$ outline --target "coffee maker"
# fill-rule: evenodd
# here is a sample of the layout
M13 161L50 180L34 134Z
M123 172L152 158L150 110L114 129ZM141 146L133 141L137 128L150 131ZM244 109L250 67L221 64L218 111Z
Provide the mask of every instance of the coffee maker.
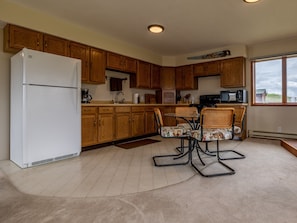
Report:
M92 96L88 93L89 91L89 89L84 88L86 89L81 89L81 103L90 103L91 99L92 101Z

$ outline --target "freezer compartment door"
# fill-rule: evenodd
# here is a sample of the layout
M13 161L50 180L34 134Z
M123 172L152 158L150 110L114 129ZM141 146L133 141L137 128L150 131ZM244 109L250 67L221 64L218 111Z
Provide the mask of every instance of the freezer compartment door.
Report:
M52 54L31 50L27 49L23 49L23 54L20 55L23 57L24 63L23 83L26 84L47 85L52 86L56 86L73 87L80 88L81 84L81 60Z
M23 86L25 100L24 107L24 149L25 163L31 164L35 162L70 155L68 154L80 153L81 149L81 116L80 99L78 96L77 89L67 88L48 87L36 86Z

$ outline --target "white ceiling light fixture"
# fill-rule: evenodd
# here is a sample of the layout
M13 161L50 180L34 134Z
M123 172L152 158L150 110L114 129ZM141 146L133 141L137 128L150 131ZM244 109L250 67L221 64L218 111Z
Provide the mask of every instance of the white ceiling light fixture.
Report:
M160 33L164 31L164 27L161 25L155 24L151 24L153 25L148 26L148 30L153 33Z
M255 3L259 1L260 0L243 0L244 2L249 3Z

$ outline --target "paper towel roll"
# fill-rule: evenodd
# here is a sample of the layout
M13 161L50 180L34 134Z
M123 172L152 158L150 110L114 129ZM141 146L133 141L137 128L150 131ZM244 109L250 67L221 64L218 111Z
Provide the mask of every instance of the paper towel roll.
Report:
M134 104L138 104L139 102L139 94L137 93L135 93L133 97L133 102Z

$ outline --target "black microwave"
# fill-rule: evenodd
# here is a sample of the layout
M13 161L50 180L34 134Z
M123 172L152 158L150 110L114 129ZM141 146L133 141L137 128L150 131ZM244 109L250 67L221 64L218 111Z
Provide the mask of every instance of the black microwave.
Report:
M248 92L244 89L240 89L242 90L230 91L221 91L220 94L221 103L248 103Z

